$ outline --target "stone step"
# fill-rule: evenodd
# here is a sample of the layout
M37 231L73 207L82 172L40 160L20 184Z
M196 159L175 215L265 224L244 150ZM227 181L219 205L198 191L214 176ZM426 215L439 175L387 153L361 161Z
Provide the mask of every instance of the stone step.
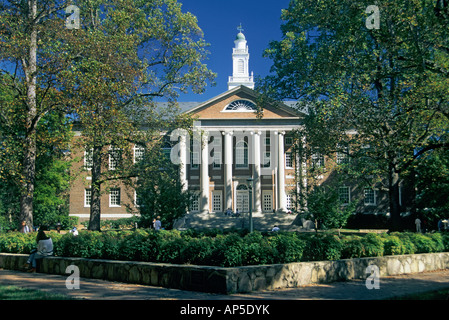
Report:
M214 228L223 229L236 228L238 229L249 228L249 217L248 213L243 214L239 217L231 217L220 214L210 213L208 214L191 214L177 224L176 228ZM288 230L291 226L296 216L291 214L267 213L261 214L253 214L253 224L254 230L265 231L270 231L276 225L282 230Z

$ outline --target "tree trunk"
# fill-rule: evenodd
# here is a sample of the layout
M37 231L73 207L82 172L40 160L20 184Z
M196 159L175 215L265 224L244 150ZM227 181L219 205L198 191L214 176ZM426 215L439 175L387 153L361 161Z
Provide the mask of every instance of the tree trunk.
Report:
M389 174L389 192L390 214L390 231L400 231L401 227L400 215L401 211L400 205L400 201L399 182L400 182L399 173L395 169L394 165L390 165Z
M94 146L93 150L92 163L92 172L91 195L90 218L89 225L88 229L92 231L100 231L101 211L101 157L101 147Z
M33 226L33 204L35 176L36 156L36 130L37 108L36 94L37 72L37 27L35 21L37 14L37 0L28 0L29 12L28 18L30 23L30 40L28 56L28 61L25 61L24 69L26 80L27 97L26 102L28 112L26 122L26 135L24 143L24 155L22 173L22 177L23 181L22 186L20 204L20 220L25 221L30 228Z

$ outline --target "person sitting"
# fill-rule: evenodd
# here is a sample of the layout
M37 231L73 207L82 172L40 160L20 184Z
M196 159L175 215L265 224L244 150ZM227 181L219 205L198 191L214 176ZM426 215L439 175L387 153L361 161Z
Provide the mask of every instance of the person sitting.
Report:
M281 230L280 229L276 224L271 231L273 232L277 232Z
M45 228L41 227L38 232L36 239L37 245L37 249L33 250L30 255L28 259L26 264L29 268L28 272L36 272L37 261L46 257L53 255L53 243L51 237L49 237L44 233Z

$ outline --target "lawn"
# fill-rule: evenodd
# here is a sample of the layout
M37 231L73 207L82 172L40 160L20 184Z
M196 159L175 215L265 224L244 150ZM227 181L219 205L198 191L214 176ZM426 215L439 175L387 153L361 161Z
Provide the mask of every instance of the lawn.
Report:
M38 290L21 288L16 286L4 286L0 285L0 300L71 300L71 298L67 296L60 294L55 294L42 291Z

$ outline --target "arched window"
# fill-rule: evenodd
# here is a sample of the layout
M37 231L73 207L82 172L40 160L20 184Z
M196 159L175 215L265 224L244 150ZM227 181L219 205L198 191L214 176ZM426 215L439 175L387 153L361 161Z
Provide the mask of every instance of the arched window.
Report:
M257 110L256 104L249 100L247 100L239 99L232 102L228 105L226 106L225 111L244 112L252 112Z
M245 191L249 189L248 188L246 184L239 184L237 187L238 192L240 190L241 190Z
M236 168L247 168L248 166L248 146L246 142L242 140L236 143L236 151L235 153L236 155Z

